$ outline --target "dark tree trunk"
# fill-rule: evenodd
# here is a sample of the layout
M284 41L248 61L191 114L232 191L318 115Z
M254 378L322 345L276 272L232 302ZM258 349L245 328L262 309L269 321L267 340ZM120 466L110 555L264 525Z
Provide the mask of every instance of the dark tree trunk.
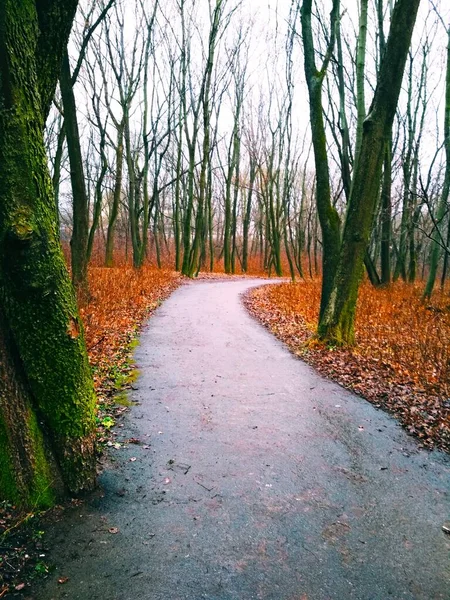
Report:
M322 318L325 308L329 301L338 262L340 242L340 217L331 202L331 192L327 145L324 122L322 98L322 87L328 63L333 47L336 20L339 16L339 0L334 0L331 21L332 34L326 57L320 71L316 67L311 21L312 0L304 0L302 8L301 17L303 38L305 71L309 94L311 132L314 154L316 174L316 196L317 210L322 233L322 288L320 308L320 318Z
M116 159L116 166L114 188L112 205L110 211L108 223L105 256L105 266L109 267L113 267L113 262L114 244L116 224L118 215L122 190L123 166L124 139L123 136L123 124L120 124L117 134Z
M392 211L391 202L392 174L391 144L389 140L386 146L384 161L384 166L383 179L381 193L381 283L387 286L391 281L391 256L390 252L391 240L391 215Z
M73 227L71 241L71 254L72 280L77 293L86 298L88 292L87 268L88 258L87 253L88 247L89 225L89 208L85 182L79 132L77 120L75 98L73 88L68 54L66 49L63 56L60 80L60 85L65 117L65 127L70 166L70 172L73 201Z

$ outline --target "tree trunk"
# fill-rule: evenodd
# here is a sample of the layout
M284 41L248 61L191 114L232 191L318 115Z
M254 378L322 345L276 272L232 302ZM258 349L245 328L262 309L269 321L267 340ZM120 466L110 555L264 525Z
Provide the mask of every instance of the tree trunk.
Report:
M392 227L391 222L392 209L391 202L392 178L392 156L391 141L389 140L386 145L384 160L384 167L381 194L381 285L388 285L391 281L391 263L390 252Z
M113 259L114 247L115 231L119 208L122 190L123 166L123 156L124 146L123 131L124 125L122 121L117 132L116 161L116 166L113 199L108 222L105 256L105 267L113 267Z
M360 150L362 138L364 120L366 115L365 98L365 68L366 46L367 32L368 10L368 0L361 0L359 26L359 32L357 45L356 68L356 84L357 106L357 127L355 149L355 158L356 160Z
M352 188L336 276L328 304L319 323L318 333L321 338L332 343L345 344L354 342L354 324L358 291L363 269L363 262L370 234L376 202L378 197L385 145L390 135L399 95L407 56L420 0L398 0L393 11L390 32L381 66L373 101L364 125L360 154L355 169Z
M53 1L50 8L31 1L0 0L0 165L0 359L0 497L27 506L49 506L64 488L73 493L92 488L95 481L95 398L81 324L72 287L59 242L55 208L43 137L44 125L61 67L61 60L76 8L76 1Z
M322 85L328 63L334 44L335 25L339 10L339 0L334 0L331 21L331 27L332 33L326 59L320 71L316 70L311 21L312 0L304 0L302 8L301 17L303 37L305 72L309 94L310 118L316 174L316 199L318 215L322 232L322 257L323 273L320 309L320 317L321 319L329 300L333 285L334 278L338 262L340 242L340 221L338 213L331 203L331 191L326 138L324 123L322 99Z
M248 247L250 222L251 218L252 202L253 189L256 177L257 171L256 161L250 156L250 172L249 187L246 200L246 204L243 225L243 239L242 262L242 270L245 274L248 269Z
M445 149L445 157L446 163L443 188L438 207L436 218L437 228L441 228L441 224L446 212L450 190L450 26L447 33L448 37L447 54L446 88L445 103L444 145ZM439 235L439 231L435 231L433 236L431 249L429 274L424 292L424 298L430 298L434 288L442 243L441 241L445 237Z
M104 130L101 131L100 150L101 168L95 186L95 197L92 224L89 233L87 248L87 261L89 262L91 258L94 245L95 237L100 221L102 209L103 193L103 184L108 168L107 158L105 150L106 144L106 135Z
M72 85L72 80L68 54L66 49L63 56L60 83L61 93L64 107L65 123L65 128L69 158L73 201L73 227L71 241L71 252L72 280L77 293L84 297L88 296L87 263L87 255L89 228L89 217L88 200L85 183L78 125L77 120L75 98Z

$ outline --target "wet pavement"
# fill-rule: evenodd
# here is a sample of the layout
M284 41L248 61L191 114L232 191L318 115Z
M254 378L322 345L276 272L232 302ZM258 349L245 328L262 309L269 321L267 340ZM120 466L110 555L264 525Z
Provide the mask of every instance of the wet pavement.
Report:
M135 358L141 374L129 399L137 403L126 418L118 441L137 437L142 443L110 450L111 461L101 477L102 494L72 510L46 534L54 548L51 557L58 567L35 597L39 600L261 600L450 600L450 538L440 527L450 516L450 457L420 449L393 418L321 376L290 354L286 348L246 313L239 296L261 280L195 282L181 287L159 308L142 334ZM56 583L62 576L70 579L63 585Z

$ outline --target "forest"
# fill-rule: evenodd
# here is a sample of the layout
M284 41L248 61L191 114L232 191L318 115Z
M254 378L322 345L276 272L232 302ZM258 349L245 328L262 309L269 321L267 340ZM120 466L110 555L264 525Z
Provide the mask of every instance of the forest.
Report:
M0 0L0 496L2 515L49 508L63 498L94 490L100 449L111 443L111 428L130 408L118 400L137 377L131 353L140 327L164 299L187 280L282 278L279 283L251 290L244 299L248 310L298 355L326 375L395 415L423 447L450 450L450 9L444 0L258 0L99 0ZM9 585L0 579L0 599Z

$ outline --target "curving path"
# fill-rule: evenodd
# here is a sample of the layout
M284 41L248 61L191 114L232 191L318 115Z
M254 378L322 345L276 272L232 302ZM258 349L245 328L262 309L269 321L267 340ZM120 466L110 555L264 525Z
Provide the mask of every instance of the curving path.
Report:
M65 598L73 600L440 600L450 599L449 538L441 530L442 523L450 518L450 461L445 455L420 450L391 417L321 376L297 359L244 311L239 296L261 280L196 282L179 288L158 310L143 333L135 358L142 374L130 399L139 403L128 416L118 438L140 438L142 444L110 451L111 463L101 477L103 492L88 504L77 507L49 534L54 547L52 558L59 567L36 597L42 600ZM64 586L56 582L62 576L70 578Z

